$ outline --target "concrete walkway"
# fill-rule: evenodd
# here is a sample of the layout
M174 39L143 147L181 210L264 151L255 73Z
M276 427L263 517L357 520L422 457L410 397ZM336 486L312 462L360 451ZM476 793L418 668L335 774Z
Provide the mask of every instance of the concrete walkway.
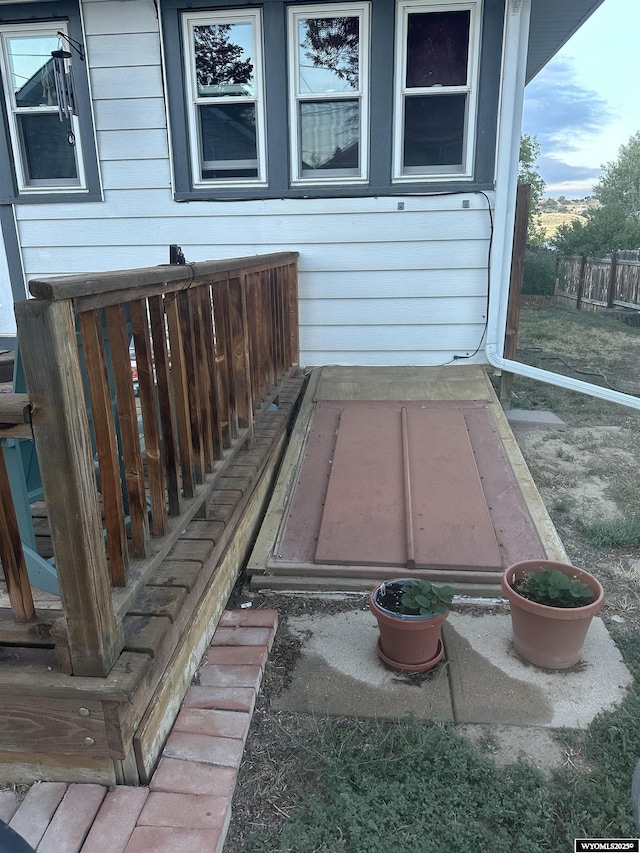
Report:
M443 626L444 659L432 673L420 676L407 676L389 670L376 655L378 632L376 620L367 609L324 615L307 615L290 619L287 625L303 639L302 656L295 668L290 689L273 701L276 709L308 713L397 719L410 714L418 718L454 722L472 738L490 738L499 749L501 740L512 761L520 754L544 771L563 762L565 753L552 731L565 728L586 729L598 713L617 707L633 680L602 620L598 616L592 622L579 664L567 671L543 671L524 662L512 651L510 613L498 613L485 610L485 616L453 611Z
M158 766L148 787L117 786L109 790L101 785L46 782L34 784L20 804L12 791L0 791L0 818L40 853L206 853L221 853L231 817L231 801L255 702L277 626L277 612L272 610L225 610L199 673L199 683L189 689Z

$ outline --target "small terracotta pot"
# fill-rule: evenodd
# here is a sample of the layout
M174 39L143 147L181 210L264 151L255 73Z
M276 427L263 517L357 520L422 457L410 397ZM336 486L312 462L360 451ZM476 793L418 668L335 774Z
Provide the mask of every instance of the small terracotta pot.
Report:
M602 608L604 601L604 591L599 581L587 572L568 564L544 560L531 560L513 564L504 573L502 579L502 589L510 604L512 622L514 650L524 659L537 666L550 669L565 669L577 663L580 658L585 638L593 616ZM595 599L589 605L573 608L552 607L528 600L513 589L512 583L528 572L537 572L542 566L559 570L569 577L575 577L593 590Z
M402 672L423 672L434 668L444 655L444 649L440 637L440 629L449 613L429 616L398 614L381 607L375 600L381 584L371 592L369 606L377 620L380 634L377 650L379 656L389 667ZM401 583L407 579L394 579L385 583Z

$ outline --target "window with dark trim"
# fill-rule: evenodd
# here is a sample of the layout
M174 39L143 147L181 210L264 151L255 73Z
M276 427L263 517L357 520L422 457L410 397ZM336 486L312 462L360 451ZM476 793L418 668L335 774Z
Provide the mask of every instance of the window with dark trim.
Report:
M82 45L81 24L77 5L65 2L30 5L0 6L0 75L2 86L2 111L5 129L0 141L0 193L2 202L24 202L96 200L101 197L85 59L75 49L63 60L66 71L73 74L77 114L63 115L58 107L58 95L53 68L52 52L69 47L69 38Z
M488 189L493 188L497 116L505 0L359 0L310 4L270 0L251 6L220 0L190 0L189 12L176 0L162 0L162 25L176 200L381 195Z

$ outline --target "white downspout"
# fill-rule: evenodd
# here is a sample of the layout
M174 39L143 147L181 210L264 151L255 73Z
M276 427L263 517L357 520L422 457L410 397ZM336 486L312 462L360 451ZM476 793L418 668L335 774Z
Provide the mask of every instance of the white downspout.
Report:
M490 274L491 285L485 354L490 365L518 375L587 394L607 401L619 403L640 410L640 398L507 359L503 357L507 313L517 182L518 165L529 29L530 12L532 0L508 0L506 9L502 74L502 89L500 101L496 166L496 181L494 229Z

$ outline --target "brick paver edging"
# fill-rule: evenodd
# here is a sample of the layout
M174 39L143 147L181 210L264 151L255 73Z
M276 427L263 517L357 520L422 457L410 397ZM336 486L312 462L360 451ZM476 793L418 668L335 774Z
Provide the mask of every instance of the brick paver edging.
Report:
M200 671L200 684L190 686L149 787L117 786L111 789L91 784L44 782L34 784L20 805L12 791L0 791L0 816L39 853L203 853L221 853L231 817L232 797L258 691L279 621L275 610L244 610L224 611Z

